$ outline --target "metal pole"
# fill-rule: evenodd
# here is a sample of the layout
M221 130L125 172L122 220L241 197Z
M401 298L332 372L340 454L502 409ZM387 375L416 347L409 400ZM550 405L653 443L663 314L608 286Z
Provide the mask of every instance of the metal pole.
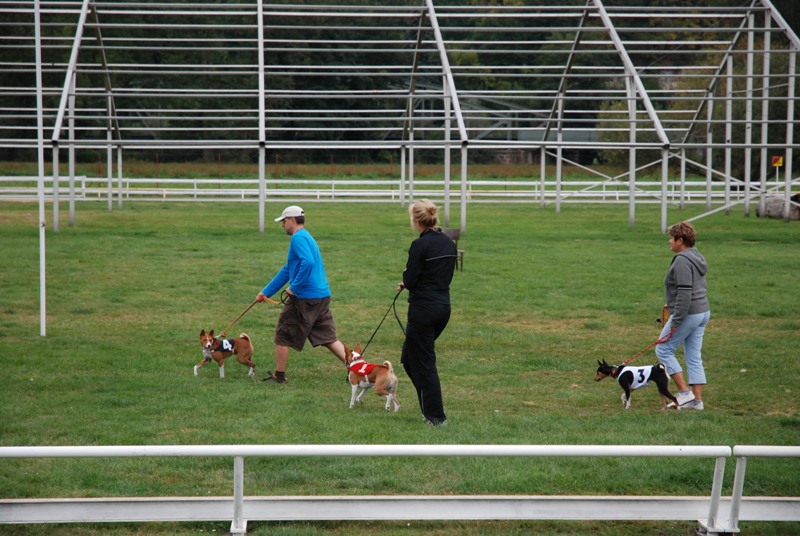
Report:
M662 234L666 234L668 229L667 226L667 186L669 175L669 169L668 165L669 159L669 149L665 147L662 151L662 167L661 190L661 230Z
M405 187L406 183L406 164L407 158L406 151L406 147L402 146L400 150L400 174L399 191L399 195L401 206L405 206L406 196L406 191Z
M738 525L741 502L743 494L744 479L745 475L747 461L747 457L743 456L738 456L736 460L735 472L732 491L730 517L731 529L738 532Z
M233 518L230 530L231 534L245 534L247 522L243 518L244 475L244 461L242 456L234 456L234 486L233 491L234 507Z
M626 77L625 81L626 83L628 112L629 118L629 167L628 171L629 183L628 202L629 200L629 226L634 226L635 222L635 193L636 159L637 155L636 144L637 135L636 114L636 104L634 88L630 77Z
M259 209L258 213L259 223L259 232L263 233L265 229L265 213L266 191L265 164L266 154L266 124L265 117L266 113L265 102L266 97L265 92L265 62L263 8L263 0L258 0L257 4L258 66L258 97L259 101L258 105L259 113L258 125L259 131L259 170Z
M59 175L60 171L59 154L59 147L58 142L54 140L52 143L52 201L53 205L52 209L53 213L53 232L59 232L59 207L60 203L59 188Z
M461 187L460 194L461 198L460 209L460 231L463 233L467 231L467 197L466 192L467 176L468 156L467 143L463 142L461 148Z
M444 130L445 137L444 160L444 226L450 227L450 209L451 175L451 149L450 145L451 139L451 99L449 93L449 87L446 83L446 77L443 77L445 90L444 95Z
M795 105L796 71L796 59L798 51L796 48L789 55L788 81L787 96L786 150L785 163L785 184L784 221L790 221L791 197L791 188L793 172L793 166L792 157L793 153L792 146L794 142L793 134L796 123L796 119L794 116Z
M546 174L546 163L547 151L544 145L540 148L540 180L541 184L540 195L540 205L542 209L546 206L545 195L545 190L546 182L545 178Z
M769 169L769 157L768 150L766 146L769 138L768 132L770 83L771 35L770 29L771 25L771 16L769 12L765 12L765 19L763 37L763 45L764 51L763 58L762 81L761 118L761 142L763 145L760 152L761 159L760 172L760 178L759 213L764 217L766 206L766 192Z
M724 474L726 457L716 457L715 468L712 487L707 524L708 528L712 528L716 527L718 513Z
M40 0L35 0L34 9L36 80L37 126L38 172L39 225L40 264L40 333L42 337L46 336L46 226L45 201L44 172L44 152L43 101L42 63L41 48L41 21Z
M258 166L259 188L259 209L258 213L259 223L259 232L262 233L265 231L265 212L266 190L265 164L266 158L266 149L264 143L260 143L258 151Z
M746 78L745 105L745 137L744 141L745 145L744 164L744 188L745 196L743 205L745 217L750 215L750 191L752 156L752 132L753 126L752 122L753 112L753 59L754 37L755 19L754 15L751 11L748 15L747 51L746 58L746 66L747 74Z
M69 110L68 123L68 136L69 144L68 148L69 197L69 227L75 226L75 148L74 144L75 138L75 86L76 74L73 72L69 91L68 106Z
M725 214L730 215L731 171L731 150L730 145L732 142L732 121L733 67L733 57L729 56L727 60L726 93L726 98L725 139L726 147L724 151L725 157L724 167L725 171Z
M122 165L122 145L118 145L116 150L117 158L117 174L118 204L118 208L121 209L123 205L122 197L122 180L123 176Z
M707 94L708 103L707 104L707 120L706 131L707 135L706 158L706 210L711 210L711 203L712 181L713 150L712 146L713 140L713 121L714 99L713 90L709 90Z

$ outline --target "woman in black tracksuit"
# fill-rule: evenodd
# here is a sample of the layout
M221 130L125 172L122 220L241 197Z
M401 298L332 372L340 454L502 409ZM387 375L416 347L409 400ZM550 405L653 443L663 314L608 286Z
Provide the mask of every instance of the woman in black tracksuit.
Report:
M457 250L456 245L438 226L438 209L430 200L423 199L415 201L408 209L412 227L420 236L412 242L403 276L403 280L398 287L398 293L404 288L409 291L406 336L401 355L401 361L417 392L420 408L428 424L437 425L447 423L443 406L440 380L436 365L435 341L447 326L451 311L449 288L455 270Z

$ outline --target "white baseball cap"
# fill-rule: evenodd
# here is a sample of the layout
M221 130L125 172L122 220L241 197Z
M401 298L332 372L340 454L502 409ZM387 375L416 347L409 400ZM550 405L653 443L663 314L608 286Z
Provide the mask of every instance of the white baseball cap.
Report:
M285 208L280 217L277 218L273 221L278 222L284 221L283 220L288 217L293 217L304 216L304 212L302 208L298 206L289 206Z

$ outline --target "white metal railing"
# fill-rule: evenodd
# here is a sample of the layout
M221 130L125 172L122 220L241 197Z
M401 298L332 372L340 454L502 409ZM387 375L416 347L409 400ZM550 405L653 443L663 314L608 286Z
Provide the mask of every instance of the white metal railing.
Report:
M698 520L708 533L737 532L739 520L779 521L800 521L800 497L743 497L745 457L800 457L800 447L737 447L717 446L543 445L197 445L193 446L110 446L0 447L0 458L209 457L233 457L233 495L226 497L163 497L68 499L0 499L0 523L52 523L177 521L212 521L232 518L231 533L246 533L247 520L456 520L588 519L609 520ZM702 457L715 459L712 487L708 496L540 496L532 495L492 496L244 496L244 457L320 457L566 457ZM726 458L737 456L737 465L732 498L721 497Z
M257 202L259 198L259 181L255 179L127 178L121 179L93 178L81 176L74 179L74 196L77 201L105 200L111 197L124 200L195 201L246 201ZM488 180L467 180L466 195L469 201L549 202L558 199L562 202L581 203L599 202L624 204L630 202L630 192L627 182L619 180L592 181ZM394 202L402 200L408 189L403 187L399 179L270 179L266 181L266 198L295 198L317 200ZM672 180L667 183L667 202L679 204L702 204L708 199L717 202L742 200L746 194L742 189L726 193L724 182L714 181L708 187L705 180ZM37 178L28 176L0 176L0 200L35 200L38 196ZM661 199L661 181L637 180L633 195L637 203L658 203ZM440 180L414 180L414 195L441 198L444 194L444 182ZM65 201L69 198L69 180L62 177L59 181L58 199ZM48 202L53 200L53 179L49 175L45 180L45 195ZM776 190L775 195L782 195L783 183L769 183L766 191ZM460 185L455 185L450 197L459 197ZM755 190L751 190L751 195L757 195Z

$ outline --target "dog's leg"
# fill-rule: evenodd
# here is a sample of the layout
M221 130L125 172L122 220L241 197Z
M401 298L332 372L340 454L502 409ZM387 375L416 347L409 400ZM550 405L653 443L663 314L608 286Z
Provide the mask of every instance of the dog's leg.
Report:
M220 362L219 365L219 372L220 378L224 378L225 376L224 366L224 362Z
M358 385L351 384L351 395L350 406L349 404L350 409L353 409L356 401L356 397L358 389Z
M663 403L664 409L674 408L678 408L679 404L676 398L671 393L668 388L669 379L667 377L662 381L657 382L657 386ZM672 405L668 404L668 400L672 402Z
M200 368L201 367L212 360L208 357L202 360L197 364L194 367L194 376L198 376L198 372Z
M624 391L621 397L621 400L623 405L626 410L630 409L631 405L631 403L630 399L631 395L630 388L627 386L623 386Z
M400 406L399 400L397 398L397 382L395 379L392 389L391 388L392 394L392 401L394 405L394 412L397 412L399 410Z
M373 385L369 385L366 387L361 387L361 390L356 399L357 402L362 403L363 403L363 397L372 386Z

